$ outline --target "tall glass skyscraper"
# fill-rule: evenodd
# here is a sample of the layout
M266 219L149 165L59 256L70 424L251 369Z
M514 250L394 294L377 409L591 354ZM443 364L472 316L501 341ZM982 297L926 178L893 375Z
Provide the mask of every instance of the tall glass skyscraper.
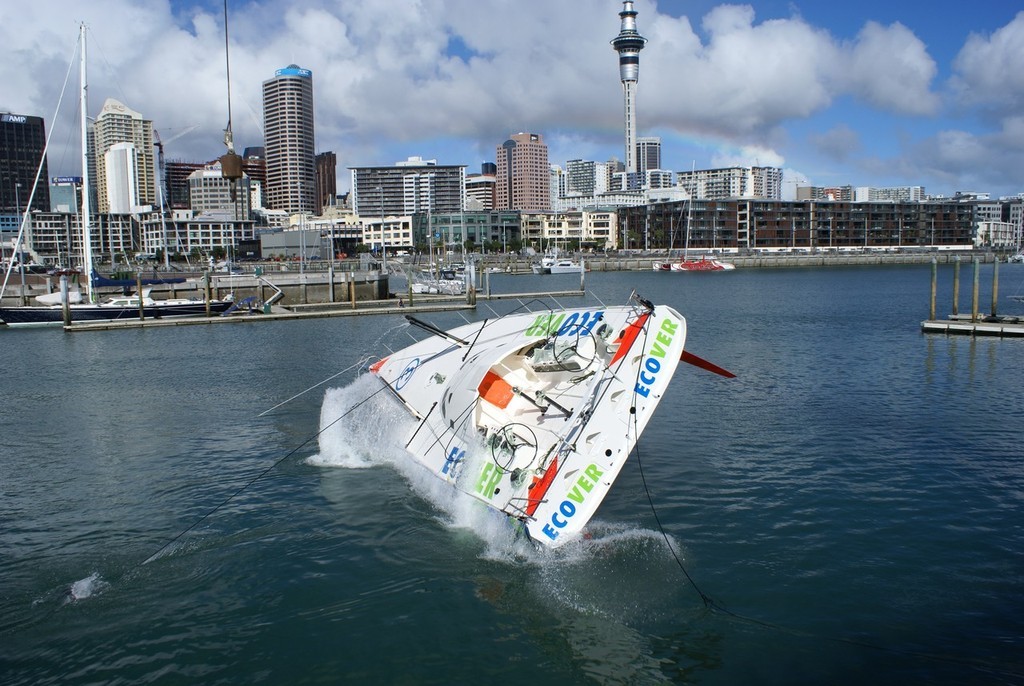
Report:
M14 216L26 209L41 158L43 163L39 184L32 202L32 210L49 211L48 173L44 154L46 135L42 117L3 113L0 116L0 212Z
M276 71L275 76L263 83L264 128L267 182L265 192L267 207L293 213L313 213L316 208L317 187L315 153L312 71L293 64Z

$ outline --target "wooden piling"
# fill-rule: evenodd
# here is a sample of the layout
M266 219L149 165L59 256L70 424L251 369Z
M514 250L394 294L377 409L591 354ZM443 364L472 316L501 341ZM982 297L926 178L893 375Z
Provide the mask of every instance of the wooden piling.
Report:
M932 321L936 319L936 306L937 284L937 259L932 256L931 263L931 284L930 295L929 316L929 320Z
M960 256L956 255L954 262L954 270L953 291L952 314L954 316L958 314L958 306L960 282L960 267L961 263Z
M998 316L997 311L998 283L999 261L995 260L993 264L993 278L991 304L991 316L994 317Z
M976 256L973 260L973 275L972 298L972 321L978 321L979 317L979 292L980 270L980 261Z

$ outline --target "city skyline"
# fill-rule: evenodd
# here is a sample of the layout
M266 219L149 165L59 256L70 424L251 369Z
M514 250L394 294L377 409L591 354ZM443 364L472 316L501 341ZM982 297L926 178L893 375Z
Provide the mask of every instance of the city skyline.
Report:
M954 2L868 3L840 7L768 1L733 7L711 2L634 0L641 33L647 38L637 99L637 136L661 136L663 166L673 171L735 165L777 166L785 170L788 196L794 181L817 186L925 186L929 193L988 192L995 196L1024 193L1024 119L1019 114L1024 86L1024 14L995 1L975 4L967 14ZM573 3L421 2L413 6L382 1L371 4L278 3L273 7L282 20L268 21L268 7L252 2L230 3L233 126L237 148L263 145L260 85L277 70L293 62L317 73L316 152L335 151L340 168L391 164L415 155L477 170L511 134L528 131L544 135L553 165L573 159L623 159L622 93L616 52L608 45L620 29L621 0L581 0ZM77 143L68 132L76 115L72 110L51 121L81 20L90 26L90 112L95 117L105 97L115 97L153 122L167 146L166 159L209 160L223 154L222 131L227 119L221 3L155 0L143 8L124 0L84 4L48 0L5 12L0 28L10 50L1 70L0 111L43 117L53 134L48 159L51 176L77 173Z

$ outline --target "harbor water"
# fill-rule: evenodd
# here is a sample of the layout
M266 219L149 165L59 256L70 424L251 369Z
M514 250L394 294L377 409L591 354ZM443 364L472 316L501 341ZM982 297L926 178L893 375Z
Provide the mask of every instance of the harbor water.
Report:
M50 329L0 331L0 399L0 683L6 684L681 684L1024 684L1024 340L922 335L928 313L929 265L691 273L594 273L587 276L588 295L561 299L565 307L623 303L634 288L649 301L671 304L688 319L687 349L738 374L731 381L683 364L633 456L592 522L590 537L555 551L540 551L509 536L501 522L465 502L405 461L395 436L408 422L364 365L422 335L396 311L384 316L74 333ZM579 276L493 276L496 293L571 289ZM1024 265L1000 265L1000 314L1024 313L1024 307L1006 297L1024 289ZM442 328L523 306L520 301L480 301L477 312L423 315ZM947 313L952 267L940 267L939 314Z

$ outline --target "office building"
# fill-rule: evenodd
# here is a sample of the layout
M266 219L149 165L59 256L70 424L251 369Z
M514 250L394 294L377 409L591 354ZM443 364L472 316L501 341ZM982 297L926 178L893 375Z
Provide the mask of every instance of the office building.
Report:
M267 179L264 194L265 204L269 209L282 210L289 213L313 213L316 207L317 193L314 129L313 79L311 71L293 64L275 72L275 77L263 82L264 129Z
M24 211L31 195L34 182L41 162L40 182L32 199L31 209L43 211L49 210L48 172L44 153L46 141L45 126L42 117L5 113L0 115L0 212L13 217Z
M337 157L334 152L329 151L317 154L315 158L316 176L316 200L315 215L321 215L325 206L335 204L337 193L337 175L336 171Z
M497 168L495 209L502 210L543 211L551 208L550 183L550 169L548 161L548 150L541 135L530 133L519 133L513 135L496 149L496 162Z
M641 137L637 139L636 150L637 167L636 171L642 173L655 170L661 170L661 141L660 137Z
M220 162L207 165L202 169L194 171L188 178L191 208L194 216L219 214L234 220L246 220L250 218L250 179L245 175L235 183L223 177Z

